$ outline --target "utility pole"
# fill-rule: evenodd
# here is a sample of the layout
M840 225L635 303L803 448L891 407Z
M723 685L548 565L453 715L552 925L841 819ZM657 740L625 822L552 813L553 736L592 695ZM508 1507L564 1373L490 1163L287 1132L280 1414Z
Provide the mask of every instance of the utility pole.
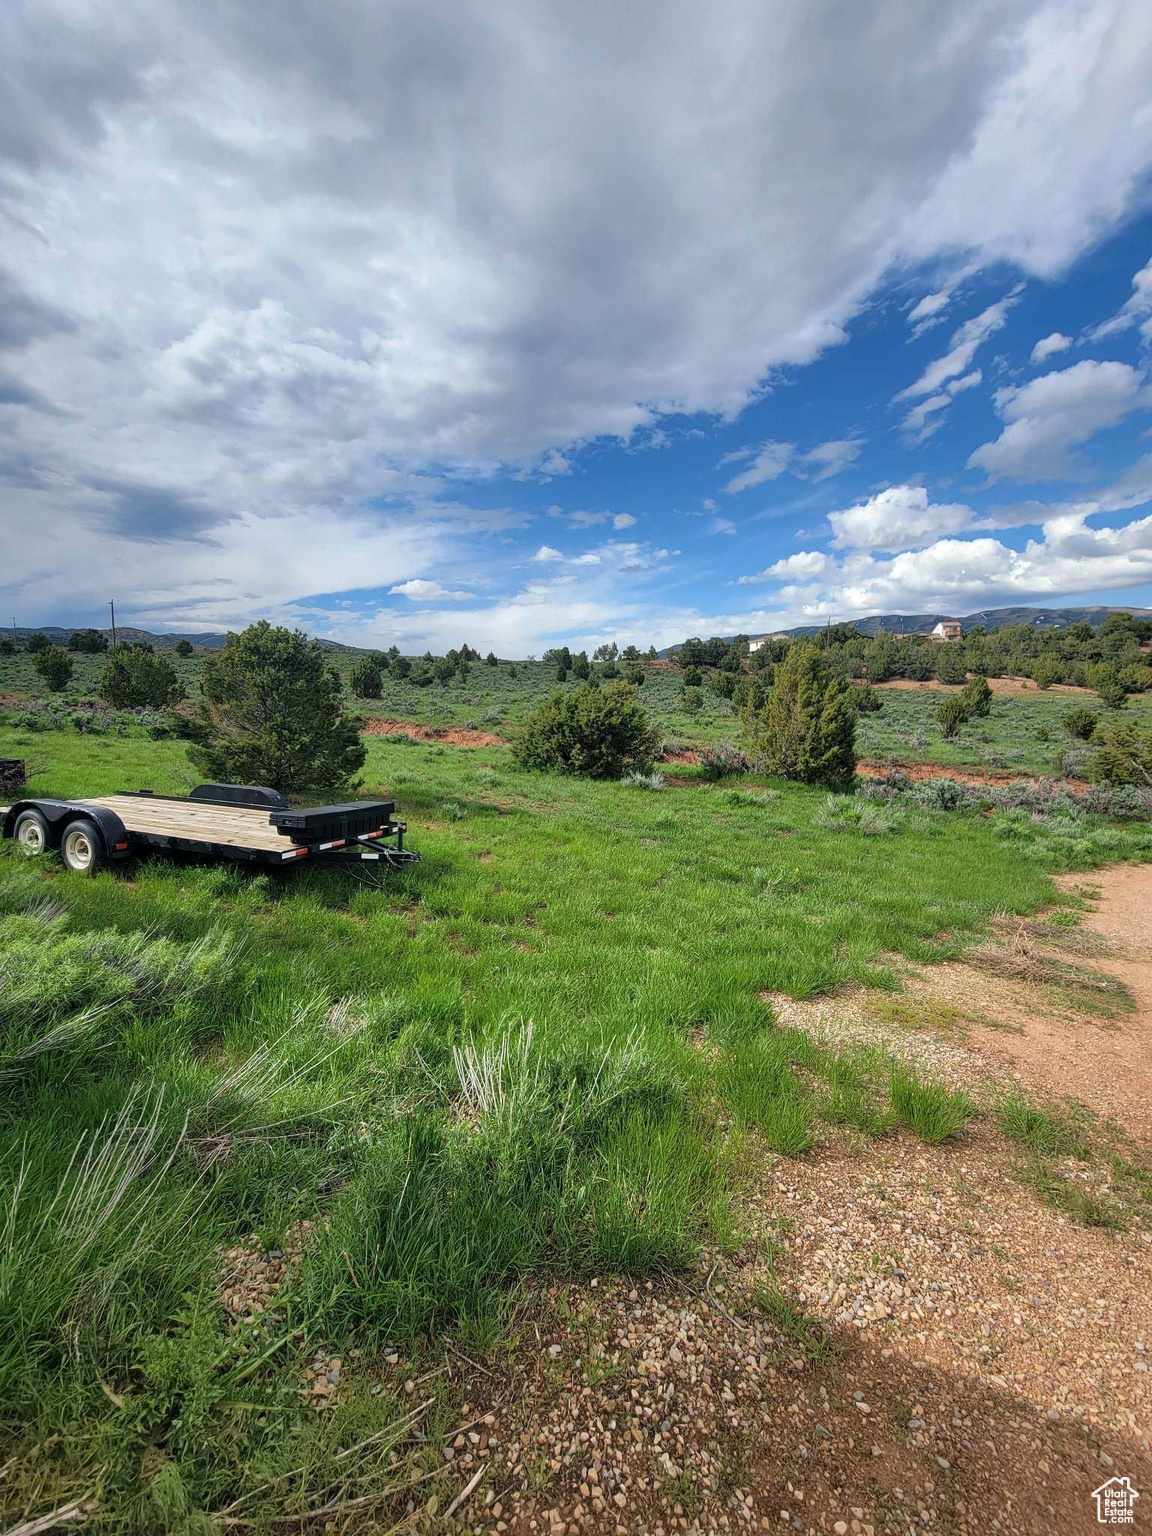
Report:
M17 645L17 629L15 616L12 617L12 627L13 641L14 645Z
M114 600L110 600L109 604L111 617L112 649L114 650L117 645L117 635L115 613Z

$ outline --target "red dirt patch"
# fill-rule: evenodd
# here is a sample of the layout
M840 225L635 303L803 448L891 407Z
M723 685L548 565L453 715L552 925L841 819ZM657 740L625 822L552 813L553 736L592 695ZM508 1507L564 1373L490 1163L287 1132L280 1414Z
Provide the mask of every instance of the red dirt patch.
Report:
M474 748L508 745L508 739L491 732L459 727L430 727L413 722L369 717L364 723L361 733L376 736L404 734L421 741Z
M945 765L894 761L886 764L862 763L857 764L857 774L867 778L882 778L895 771L915 782L937 778L951 778L959 782L973 784L1003 785L1014 782L1035 781L1036 776L1016 772L955 768ZM1061 784L1076 792L1084 792L1089 788L1088 781L1078 778L1062 779Z
M948 693L958 692L963 685L948 685L935 680L892 679L872 684L878 689L900 691L932 691ZM993 694L1008 695L1017 695L1039 691L1036 683L1031 679L1013 676L986 679ZM1089 694L1094 690L1076 685L1053 684L1047 692L1080 695Z
M674 751L666 751L661 754L660 761L664 763L677 763L689 765L696 765L699 761L699 750L687 748Z

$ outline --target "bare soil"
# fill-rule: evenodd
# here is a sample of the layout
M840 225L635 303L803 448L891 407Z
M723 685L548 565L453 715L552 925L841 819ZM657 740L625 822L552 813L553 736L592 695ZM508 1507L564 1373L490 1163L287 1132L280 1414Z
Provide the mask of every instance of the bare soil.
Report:
M943 683L937 680L892 679L872 685L879 689L901 691L959 692L963 685ZM1034 680L1025 677L1005 676L986 679L993 694L1017 695L1039 691L1038 686ZM1079 685L1053 684L1047 691L1054 693L1080 695L1091 694L1094 690Z
M1035 776L1016 772L962 768L930 763L892 760L883 764L862 762L857 765L857 774L867 778L885 777L892 772L898 772L915 782L937 778L951 778L962 783L1000 785L1027 779L1035 781ZM1080 778L1061 779L1061 783L1076 792L1083 792L1089 788L1088 780Z
M492 732L460 727L431 727L416 722L372 717L365 720L362 730L363 734L381 736L404 734L420 741L475 748L508 745L508 739Z

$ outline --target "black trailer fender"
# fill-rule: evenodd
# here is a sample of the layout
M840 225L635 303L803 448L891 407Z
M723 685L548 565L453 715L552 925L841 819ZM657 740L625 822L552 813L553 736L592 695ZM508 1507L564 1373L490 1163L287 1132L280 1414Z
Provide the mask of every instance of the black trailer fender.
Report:
M78 818L86 819L95 825L102 838L105 856L109 859L121 859L131 856L128 834L120 817L110 808L79 801L40 799L24 799L11 805L4 818L3 835L6 839L13 835L16 821L21 812L31 809L39 812L48 824L52 847L58 846L67 823Z

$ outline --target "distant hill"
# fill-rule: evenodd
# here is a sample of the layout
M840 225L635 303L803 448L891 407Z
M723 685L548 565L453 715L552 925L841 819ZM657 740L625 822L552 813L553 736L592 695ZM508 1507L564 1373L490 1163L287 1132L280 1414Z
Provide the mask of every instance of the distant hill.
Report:
M117 636L121 641L151 643L158 650L174 648L179 642L186 640L199 649L222 649L227 638L226 633L214 632L151 632L129 626L117 625ZM18 642L24 643L31 634L38 632L47 636L53 643L64 646L76 630L95 626L58 626L44 625L27 628L18 626L15 631ZM343 653L358 653L360 648L321 638L318 643L326 650ZM98 630L111 640L111 628L103 627ZM11 628L1 633L12 634Z
M964 616L946 612L912 615L890 614L872 616L855 622L855 626L861 634L874 635L881 632L928 633L943 619L958 619L965 631L978 626L991 630L1008 625L1028 624L1034 627L1057 629L1082 621L1097 625L1111 613L1122 612L1138 618L1152 617L1152 610L1132 607L1114 606L1085 606L1062 608L1012 607L981 611ZM795 636L818 634L824 625L800 626L787 632Z
M964 616L949 612L922 614L885 614L871 616L855 621L855 627L861 634L873 636L882 632L913 634L928 634L941 619L958 620L966 632L979 625L989 631L1006 625L1028 624L1040 628L1058 629L1083 620L1096 626L1111 613L1126 613L1138 618L1152 618L1152 609L1123 606L1083 606L1054 608L1011 607L980 611ZM823 623L776 631L772 633L793 637L814 636L824 631ZM674 647L670 647L658 654L666 657Z

